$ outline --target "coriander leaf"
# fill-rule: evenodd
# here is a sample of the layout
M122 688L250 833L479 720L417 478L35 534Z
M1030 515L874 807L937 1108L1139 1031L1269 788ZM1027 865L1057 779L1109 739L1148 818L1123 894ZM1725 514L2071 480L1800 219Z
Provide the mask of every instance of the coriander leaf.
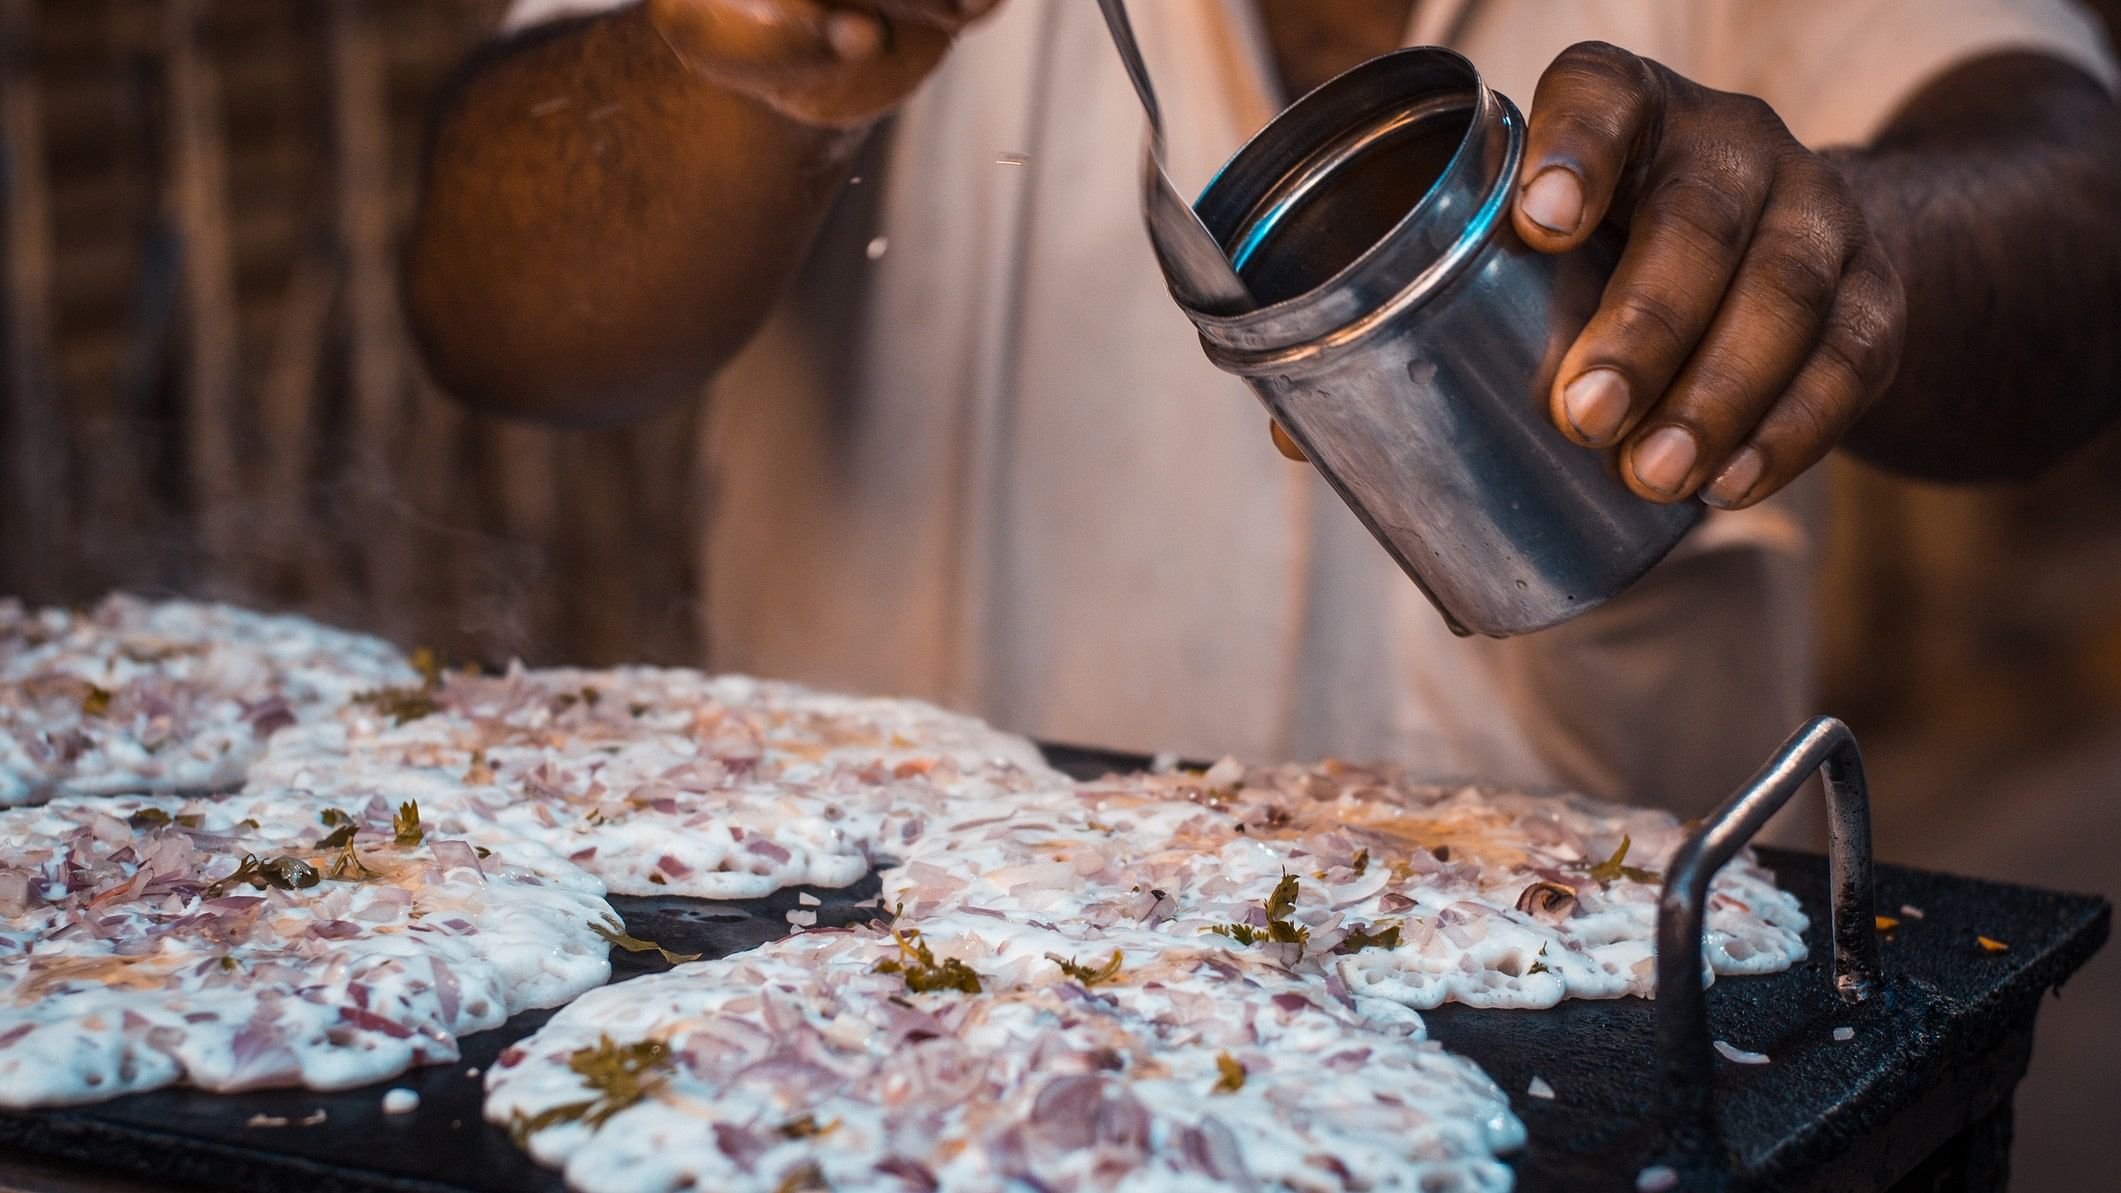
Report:
M86 694L81 701L81 710L84 715L101 717L109 714L114 693L101 687L91 683Z
M661 1092L668 1082L669 1053L662 1040L652 1039L621 1046L604 1035L597 1044L573 1051L567 1064L597 1096L590 1099L551 1107L534 1115L515 1114L509 1125L510 1135L520 1147L535 1133L562 1123L579 1122L598 1128L614 1114Z
M839 1120L833 1120L820 1125L812 1114L804 1114L781 1124L776 1130L783 1138L792 1139L814 1138L829 1134L839 1126Z
M1661 881L1660 875L1653 871L1623 865L1631 846L1631 837L1624 833L1623 839L1612 856L1591 868L1588 872L1590 878L1603 886L1610 886L1622 878L1640 883L1653 884Z
M409 800L402 803L392 818L396 844L402 847L416 846L424 840L425 830L421 822L417 802Z
M656 952L667 962L673 965L700 959L703 953L683 954L675 953L654 942L632 936L625 931L622 924L609 924L594 921L590 926L595 933L613 945L631 953Z
M1351 927L1346 937L1333 951L1339 954L1352 954L1368 948L1391 949L1397 948L1401 942L1400 928L1397 924L1375 931L1370 931L1376 925L1359 925Z
M1048 954L1048 959L1054 961L1063 973L1085 987L1092 987L1111 980L1119 974L1123 960L1123 953L1116 948L1104 964L1097 966L1088 966L1077 963L1073 958L1063 959L1054 954Z
M1216 1059L1216 1064L1220 1075L1211 1092L1216 1093L1230 1093L1239 1091L1245 1083L1247 1071L1243 1064L1227 1053L1219 1053Z
M937 963L928 944L921 939L917 930L908 929L903 932L894 929L892 935L900 950L900 958L879 961L873 972L900 975L907 990L918 993L952 990L973 994L983 991L979 976L959 959L949 957Z

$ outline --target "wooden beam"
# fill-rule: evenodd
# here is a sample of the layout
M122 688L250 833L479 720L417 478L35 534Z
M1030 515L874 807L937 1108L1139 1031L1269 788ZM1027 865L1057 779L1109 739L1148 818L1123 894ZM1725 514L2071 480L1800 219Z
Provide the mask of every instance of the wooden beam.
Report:
M166 217L178 236L181 256L182 390L187 493L209 584L231 580L244 558L244 523L254 512L247 507L246 456L240 449L242 432L236 296L227 209L225 131L215 70L199 42L205 0L159 0L163 95L167 108L163 201Z
M41 99L33 63L38 11L37 0L0 0L0 216L4 216L4 241L0 241L0 295L0 339L4 339L6 400L0 414L10 483L0 500L13 516L2 518L10 548L0 555L0 590L47 601L59 597L67 571L61 549L72 514L69 496L71 451L54 371L52 311L53 253Z
M352 489L362 495L356 527L372 610L380 626L399 635L415 632L420 590L421 546L404 488L409 411L405 360L407 337L399 321L396 287L386 49L371 0L323 0L324 37L329 79L328 109L333 155L333 226L343 270L341 309L350 420Z

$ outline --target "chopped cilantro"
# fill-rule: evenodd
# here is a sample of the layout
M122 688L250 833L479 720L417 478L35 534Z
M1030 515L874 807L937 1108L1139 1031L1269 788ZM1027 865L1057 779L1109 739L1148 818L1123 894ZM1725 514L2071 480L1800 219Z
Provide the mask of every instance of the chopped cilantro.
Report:
M356 823L351 816L340 809L328 807L319 812L319 822L327 827L350 826Z
M130 827L137 829L169 826L173 821L171 815L162 809L149 807L141 809L127 817L127 822Z
M874 972L900 975L907 990L918 993L952 990L975 994L982 991L979 976L959 959L947 958L940 962L936 961L929 946L921 939L917 930L908 929L903 932L894 929L892 935L902 953L900 957L877 962Z
M1631 847L1631 838L1624 834L1622 841L1610 858L1592 867L1588 872L1589 877L1603 886L1610 886L1622 878L1640 883L1653 884L1661 881L1661 876L1656 872L1624 865L1624 861Z
M411 665L421 676L424 686L431 689L440 686L444 667L437 652L430 647L422 646L414 650L410 659Z
M314 868L298 858L288 857L261 860L254 854L245 854L234 872L208 886L204 893L208 898L218 897L242 883L261 890L269 887L283 890L304 889L317 885L322 879Z
M1123 960L1122 951L1115 949L1108 960L1102 965L1090 966L1077 963L1073 958L1063 959L1049 953L1048 957L1055 962L1064 974L1086 987L1090 987L1110 981L1120 973Z
M820 1125L812 1114L804 1114L781 1124L776 1131L785 1139L799 1139L819 1137L829 1134L839 1126L838 1120L833 1120Z
M1264 905L1264 909L1270 922L1276 919L1285 919L1293 909L1300 891L1298 879L1294 876L1284 872Z
M351 826L346 826L332 833L332 839L346 833L344 839L337 847L340 851L339 856L334 859L329 870L329 877L337 881L360 882L372 880L381 876L362 861L354 844Z
M1353 861L1351 867L1355 875L1360 876L1365 875L1370 859L1369 852L1366 848L1358 852Z
M1400 928L1397 924L1374 931L1375 925L1359 925L1351 927L1346 937L1333 951L1340 954L1352 954L1368 948L1393 949L1401 944Z
M1242 923L1230 923L1209 926L1202 931L1224 936L1242 945L1249 946L1263 939L1276 943L1287 943L1298 945L1297 959L1301 959L1309 938L1308 929L1289 918L1293 912L1300 889L1298 877L1284 872L1262 907L1267 922L1264 930Z
M81 710L84 715L101 717L109 714L114 693L92 683L88 687L88 691L81 701Z
M1215 1093L1230 1093L1239 1091L1245 1083L1247 1072L1246 1067L1239 1061L1227 1053L1219 1053L1216 1059L1216 1063L1220 1076L1211 1091Z
M662 1040L652 1039L621 1046L604 1035L597 1044L573 1051L567 1064L597 1096L590 1099L551 1107L534 1115L517 1114L510 1120L510 1134L520 1147L536 1132L564 1123L579 1122L597 1128L615 1114L661 1092L668 1080L669 1052Z
M392 818L396 844L402 847L416 846L424 840L425 830L421 822L417 802L409 800L402 803Z
M821 1168L815 1162L805 1161L790 1169L775 1186L775 1193L816 1193L830 1188Z
M1542 944L1536 956L1526 971L1527 976L1551 972L1550 968L1541 959L1546 955L1546 945Z
M613 945L631 953L656 952L667 962L674 965L699 959L703 954L683 954L675 953L654 942L632 936L624 930L623 924L615 923L593 922L590 926L595 933Z
M390 717L395 725L401 726L437 713L441 709L428 688L392 687L361 693L353 698L355 703L367 705Z
M350 847L358 830L351 824L345 824L334 829L318 841L316 848L320 850L333 850Z

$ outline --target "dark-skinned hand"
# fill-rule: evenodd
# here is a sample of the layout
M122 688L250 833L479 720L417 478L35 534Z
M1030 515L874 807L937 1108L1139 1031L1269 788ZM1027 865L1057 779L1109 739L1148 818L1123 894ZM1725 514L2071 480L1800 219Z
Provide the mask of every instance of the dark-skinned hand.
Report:
M1890 384L1897 368L1906 319L1902 287L1834 163L1799 144L1766 102L1702 87L1653 62L1603 43L1583 43L1566 50L1547 68L1535 92L1512 216L1520 239L1539 252L1568 252L1609 219L1627 231L1626 249L1593 318L1566 353L1547 401L1561 432L1589 448L1613 448L1625 483L1644 499L1667 503L1697 495L1720 508L1742 508L1768 497L1822 458ZM1286 454L1302 458L1276 427L1275 441Z

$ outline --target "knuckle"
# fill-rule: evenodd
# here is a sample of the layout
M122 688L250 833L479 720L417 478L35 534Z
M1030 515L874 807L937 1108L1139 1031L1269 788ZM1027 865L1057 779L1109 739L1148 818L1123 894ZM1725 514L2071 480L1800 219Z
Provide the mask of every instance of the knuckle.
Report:
M1727 255L1737 253L1747 241L1750 207L1741 189L1727 185L1726 171L1704 170L1685 170L1669 174L1656 185L1647 208L1719 253Z
M1883 356L1867 336L1845 326L1823 339L1815 350L1815 358L1826 382L1821 388L1841 396L1841 401L1859 403L1883 387L1878 380ZM1828 400L1823 395L1812 398L1813 405L1823 405Z
M1555 58L1547 72L1593 88L1623 91L1631 98L1652 94L1657 88L1657 76L1652 65L1635 54L1610 43L1599 41L1584 41L1571 45Z
M1772 458L1781 463L1797 464L1806 463L1824 454L1839 437L1841 427L1848 419L1841 413L1846 403L1816 388L1803 393L1791 394L1777 410L1772 439Z
M1838 255L1830 258L1808 247L1803 251L1787 247L1763 253L1748 267L1771 300L1816 328L1830 317L1842 284Z
M1674 359L1681 356L1690 345L1692 339L1688 325L1673 302L1651 291L1635 290L1622 297L1615 309L1612 322L1616 337L1624 342L1649 342Z

